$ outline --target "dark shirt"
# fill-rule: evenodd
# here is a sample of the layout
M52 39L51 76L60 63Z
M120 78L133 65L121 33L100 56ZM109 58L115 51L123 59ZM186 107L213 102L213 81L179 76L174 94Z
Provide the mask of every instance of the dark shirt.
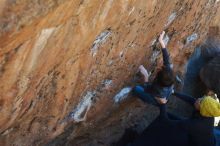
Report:
M153 96L163 98L169 98L172 93L174 86L172 85L167 87L161 86L161 85L157 83L157 78L155 78L153 82L154 83L147 84L149 85L145 88L145 92L151 93ZM171 66L169 54L166 48L162 48L163 63L163 67L167 68L168 69L172 70L172 67Z
M168 118L166 112L165 106L160 106L161 112L160 116L148 127L147 127L141 135L141 136L136 139L133 143L128 146L136 146L189 146L188 141L188 136L186 130L183 129L185 128L182 124L181 126L181 122L173 120L173 121Z
M129 146L215 146L215 140L214 136L213 131L214 118L212 118L202 117L199 113L195 113L193 117L194 118L186 119L182 119L178 117L172 118L172 120L168 114L167 115L166 109L166 105L160 105L160 114L158 118L148 127L146 129L132 144L129 144Z
M170 120L168 117L166 111L166 105L161 105L160 108L160 118L167 122L168 123L172 124L176 124L183 128L186 132L188 136L189 140L189 146L215 146L215 138L213 133L214 127L214 118L206 117L201 116L197 111L192 118L185 120L176 120L178 121ZM178 133L178 131L175 132Z
M171 69L172 68L171 65L169 54L166 48L162 48L162 49L163 63L164 67L170 68Z

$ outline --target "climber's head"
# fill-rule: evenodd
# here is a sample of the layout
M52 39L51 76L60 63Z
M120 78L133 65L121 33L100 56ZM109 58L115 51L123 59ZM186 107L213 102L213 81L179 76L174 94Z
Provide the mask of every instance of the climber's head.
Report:
M201 115L205 117L216 117L220 116L220 103L216 100L210 96L205 96L202 98L198 98L195 103L194 105L197 110L199 110Z
M162 86L167 86L165 87L170 86L173 84L174 84L174 79L175 79L173 71L171 69L164 67L157 73L157 74L156 78L158 83Z

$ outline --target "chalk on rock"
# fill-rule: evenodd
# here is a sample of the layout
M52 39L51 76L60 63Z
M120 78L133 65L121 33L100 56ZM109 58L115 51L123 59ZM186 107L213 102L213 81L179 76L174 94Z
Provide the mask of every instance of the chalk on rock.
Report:
M151 54L150 60L153 64L157 59L159 57L160 51L156 50L154 52L153 50L152 56Z
M111 31L107 29L108 30L106 30L102 32L100 32L102 33L98 35L93 43L92 47L91 48L91 52L93 57L97 54L98 50L98 49L102 43L104 43L109 36L111 35Z
M166 24L165 23L165 27L169 26L175 19L177 15L176 12L173 12L169 17Z
M164 39L163 40L165 44L166 47L170 39L168 35L165 35Z
M155 44L157 40L158 39L153 39L151 42L151 46L155 45Z
M198 34L196 33L191 34L193 35L188 36L186 40L186 44L188 44L194 41L198 38Z
M107 79L103 81L102 82L102 86L103 84L104 88L108 88L106 89L110 88L113 82L112 80Z
M86 119L87 114L92 104L92 99L95 95L95 92L87 92L86 94L77 106L70 115L70 118L77 122L85 121Z
M121 102L121 101L126 99L129 93L131 92L132 88L133 87L126 87L122 89L119 93L115 95L114 99L115 103L117 103Z

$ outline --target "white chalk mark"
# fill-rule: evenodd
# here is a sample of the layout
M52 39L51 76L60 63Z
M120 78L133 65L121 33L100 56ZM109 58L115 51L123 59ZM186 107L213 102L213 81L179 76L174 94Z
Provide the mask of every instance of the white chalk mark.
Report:
M130 87L126 87L124 88L116 95L115 95L114 99L115 103L118 103L123 100L127 98L128 94L131 92L132 88Z
M188 44L194 41L198 38L198 34L196 33L191 34L193 35L188 36L186 40L186 44Z
M163 40L165 44L166 47L170 39L168 35L165 35L164 39Z
M160 53L160 51L153 51L153 55L152 53L150 60L152 63L155 62L158 57Z
M103 31L100 35L96 37L95 42L94 40L93 44L91 48L91 52L93 57L97 54L98 50L98 48L99 48L101 44L105 43L106 39L110 36L111 33L110 30L107 30Z
M165 27L169 26L175 19L177 15L176 16L176 12L174 12L168 17L167 24L166 22Z
M70 115L70 118L77 122L85 121L86 119L87 114L92 104L92 99L95 95L95 92L87 92L86 94L77 106Z

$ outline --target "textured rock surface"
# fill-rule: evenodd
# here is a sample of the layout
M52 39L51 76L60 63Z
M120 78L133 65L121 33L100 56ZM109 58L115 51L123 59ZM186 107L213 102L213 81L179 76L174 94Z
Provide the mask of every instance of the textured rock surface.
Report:
M174 68L180 80L184 71L185 63L196 44L200 43L206 36L210 27L218 27L220 20L220 6L219 0L175 0L169 1L143 0L48 0L1 0L0 5L0 109L0 146L11 145L21 146L38 145L109 145L120 137L126 127L134 126L138 123L137 129L142 130L157 114L157 109L149 105L145 106L139 100L132 98L124 101L127 94L121 89L134 85L136 71L139 65L144 63L147 68L154 74L156 70L156 65L161 62L160 52L157 48L156 40L159 33L164 29L168 32L166 38L174 64ZM177 112L181 111L176 104L177 99L173 99L170 108L177 108ZM115 102L123 99L121 103ZM116 95L120 92L120 97Z

